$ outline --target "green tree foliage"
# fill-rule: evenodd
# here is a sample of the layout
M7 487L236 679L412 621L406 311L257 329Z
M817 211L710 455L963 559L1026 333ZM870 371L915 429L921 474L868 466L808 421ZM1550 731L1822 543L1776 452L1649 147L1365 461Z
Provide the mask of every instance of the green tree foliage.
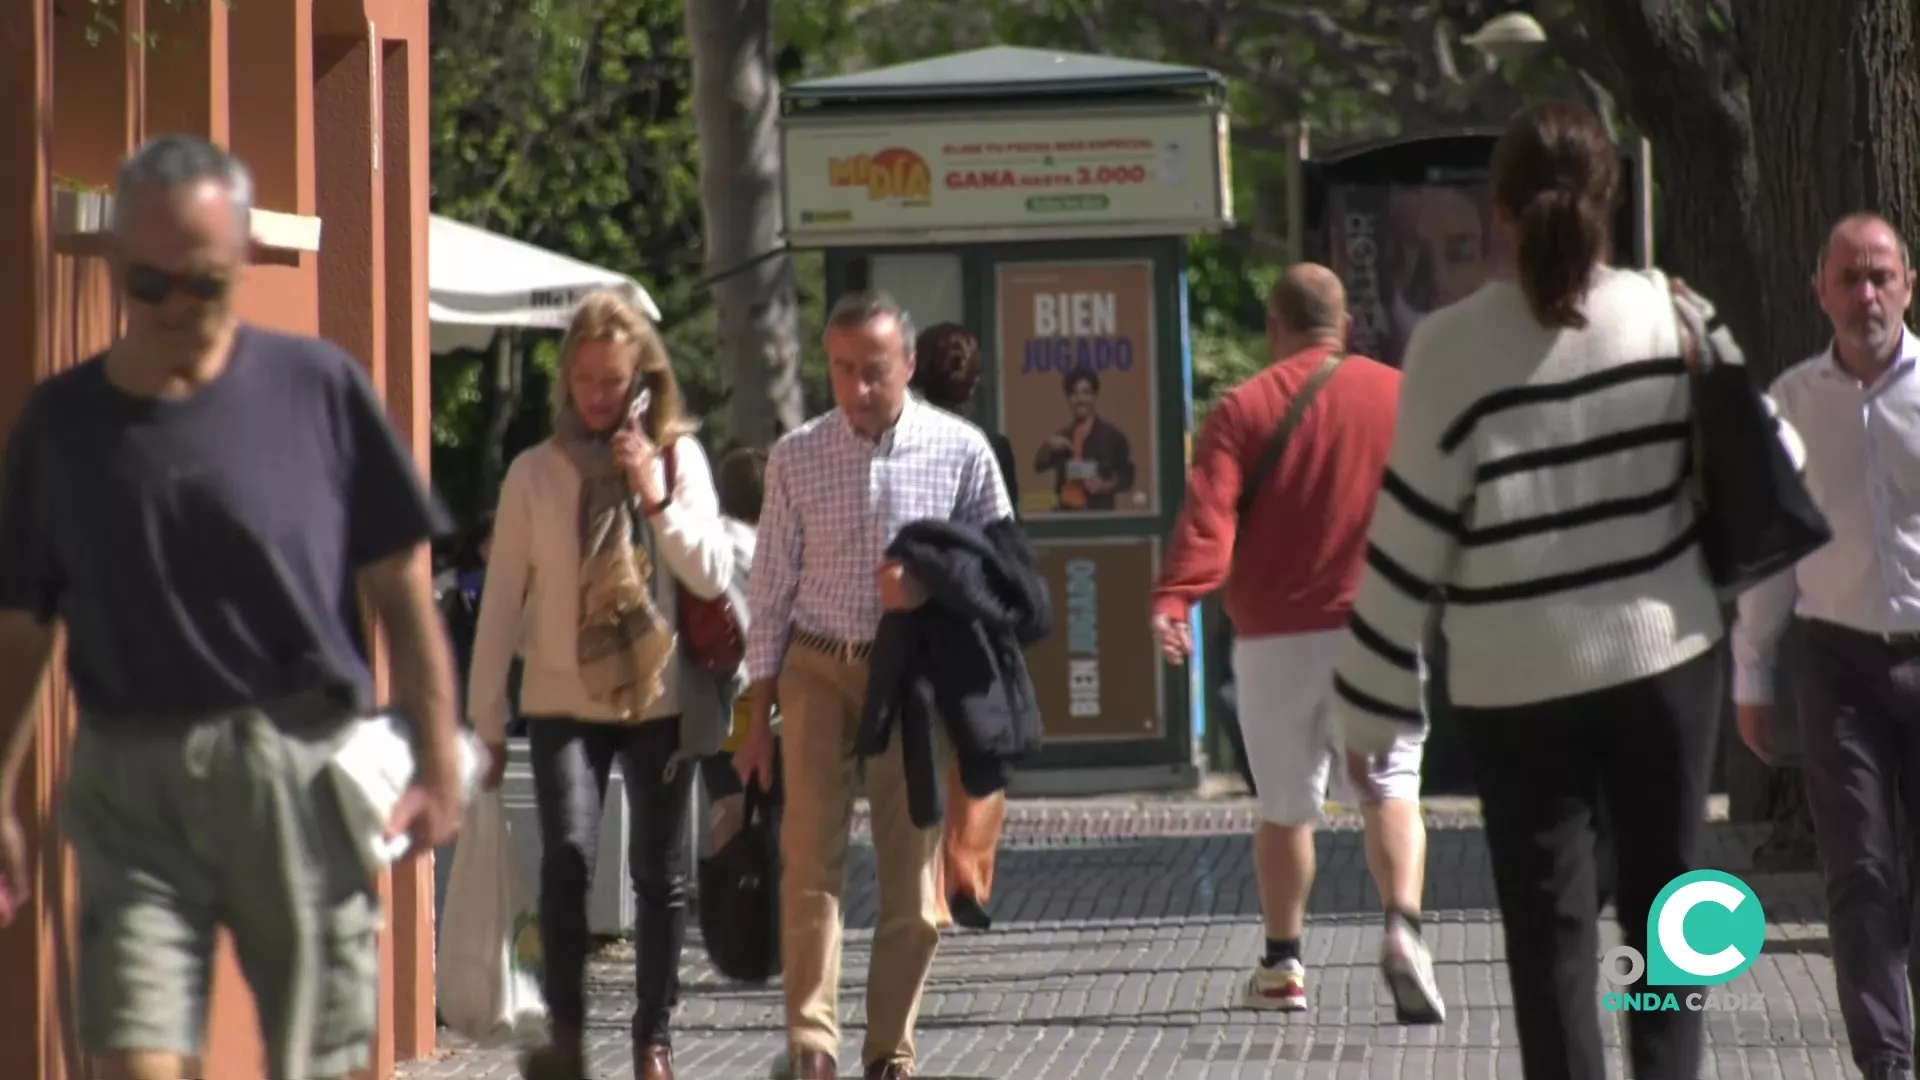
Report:
M654 294L680 352L698 352L702 327L692 286L700 265L696 154L687 98L690 70L678 6L665 0L435 0L430 9L433 56L433 201L435 212L633 276ZM522 336L532 347L517 399L503 402L490 357L474 354L446 356L435 362L435 471L439 484L458 509L469 512L490 503L500 461L543 435L554 343ZM690 400L700 409L714 397L713 382L699 365L684 365ZM503 432L494 426L503 405L511 416Z
M433 98L432 178L434 212L629 275L647 288L662 312L662 325L691 409L713 449L727 445L719 374L712 361L714 326L703 270L696 134L690 111L691 65L679 3L658 0L432 0ZM464 517L493 502L501 463L546 434L547 402L557 356L554 335L522 334L518 395L503 394L491 356L471 352L438 357L434 368L436 483ZM819 258L797 259L805 342L817 341L823 277ZM812 356L803 368L810 410L820 409L826 398L823 366ZM503 439L494 424L503 396L513 397Z
M434 90L433 176L436 211L653 280L675 282L699 264L694 135L686 115L689 68L677 5L660 0L551 0L533 4L465 1L433 4Z
M1299 124L1307 124L1318 147L1404 130L1504 117L1515 96L1482 66L1457 62L1453 41L1503 5L1495 0L1436 0L1404 4L1338 0L990 0L974 5L937 4L927 0L821 0L776 6L777 67L783 82L898 63L1001 42L1208 66L1229 76L1234 143L1233 188L1241 225L1227 235L1195 239L1188 250L1195 386L1201 409L1264 363L1263 296L1288 251L1291 162ZM662 0L433 0L434 92L433 174L435 211L632 275L653 293L691 401L716 448L726 444L719 377L711 358L714 326L703 276L695 135L688 97L692 69L678 4ZM536 339L504 440L497 430L502 381L486 356L459 355L436 362L436 474L462 511L490 503L497 462L542 433L553 342ZM803 370L810 412L828 404L817 344L823 283L817 255L795 260L801 293Z

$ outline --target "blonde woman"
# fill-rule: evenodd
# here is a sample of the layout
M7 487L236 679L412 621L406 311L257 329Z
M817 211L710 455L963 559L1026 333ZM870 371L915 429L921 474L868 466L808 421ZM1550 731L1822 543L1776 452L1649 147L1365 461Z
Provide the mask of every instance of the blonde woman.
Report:
M582 302L562 346L552 437L515 458L502 485L473 654L468 700L475 729L494 749L495 771L504 769L508 666L517 652L524 660L519 706L526 724L542 845L539 912L551 1040L521 1061L526 1080L578 1080L583 1076L584 968L589 947L586 907L609 771L618 759L630 804L630 870L636 901L636 1009L633 1020L635 1080L672 1080L669 1020L677 1003L688 872L685 843L694 760L717 751L728 732L727 703L717 681L681 656L674 629L683 591L705 600L720 596L733 575L733 546L720 518L711 469L682 411L680 391L658 332L620 294L600 291Z

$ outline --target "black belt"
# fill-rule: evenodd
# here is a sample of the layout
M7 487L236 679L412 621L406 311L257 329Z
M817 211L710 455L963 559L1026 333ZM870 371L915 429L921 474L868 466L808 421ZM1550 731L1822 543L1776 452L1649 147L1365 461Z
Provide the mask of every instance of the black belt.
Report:
M1807 618L1803 620L1807 625L1825 632L1860 640L1876 642L1891 648L1902 649L1920 649L1920 631L1905 631L1883 632L1861 630L1824 620Z
M852 641L802 628L795 628L791 636L792 643L827 656L846 664L862 663L868 660L872 649L872 641Z

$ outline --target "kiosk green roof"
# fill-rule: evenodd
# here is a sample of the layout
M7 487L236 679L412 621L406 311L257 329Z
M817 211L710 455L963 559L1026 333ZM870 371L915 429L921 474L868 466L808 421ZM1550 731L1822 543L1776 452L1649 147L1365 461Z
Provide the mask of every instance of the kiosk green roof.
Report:
M994 99L1039 99L1093 95L1206 90L1224 87L1224 77L1205 69L1138 60L1011 46L997 46L845 75L810 80L788 87L781 96L788 106L843 105Z

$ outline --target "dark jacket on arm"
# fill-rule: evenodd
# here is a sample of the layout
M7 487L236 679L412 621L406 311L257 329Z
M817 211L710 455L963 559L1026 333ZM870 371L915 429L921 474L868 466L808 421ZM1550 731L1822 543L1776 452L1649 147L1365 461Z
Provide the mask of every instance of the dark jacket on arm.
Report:
M1015 508L1015 517L1019 516L1020 498L1016 464L1011 442L1005 435L997 433L988 433L988 438L996 460L1002 480L1006 487L1011 505Z
M1005 789L1012 766L1040 746L1042 722L1022 650L1050 634L1051 610L1047 589L1023 530L1009 518L982 529L945 521L925 520L906 525L887 549L928 593L928 601L911 612L887 612L878 627L870 656L870 678L855 751L865 758L883 753L896 733L902 740L912 821L921 829L936 826L942 818L934 731L941 724L954 748L963 789L979 798Z

